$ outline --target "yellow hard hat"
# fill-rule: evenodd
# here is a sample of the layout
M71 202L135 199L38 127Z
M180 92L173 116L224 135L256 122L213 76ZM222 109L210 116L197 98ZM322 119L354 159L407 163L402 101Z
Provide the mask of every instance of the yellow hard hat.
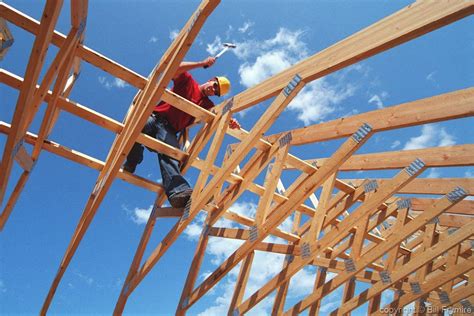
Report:
M219 77L215 77L219 85L219 92L218 96L222 96L228 93L230 89L231 85L229 80L225 77L221 76Z

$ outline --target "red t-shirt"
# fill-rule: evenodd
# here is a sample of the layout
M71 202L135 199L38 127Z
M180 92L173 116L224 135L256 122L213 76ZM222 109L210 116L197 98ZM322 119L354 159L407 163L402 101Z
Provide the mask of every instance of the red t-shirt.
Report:
M188 72L184 72L174 79L174 85L172 89L173 92L198 105L203 108L208 109L212 108L214 104L209 98L201 93L198 84ZM176 131L180 131L193 123L194 117L172 106L171 104L162 101L155 107L154 112L158 113L166 118L171 125Z

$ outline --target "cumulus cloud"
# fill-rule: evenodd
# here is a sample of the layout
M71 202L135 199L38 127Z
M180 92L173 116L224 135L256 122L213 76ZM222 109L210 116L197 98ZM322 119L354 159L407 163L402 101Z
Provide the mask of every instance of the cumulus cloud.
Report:
M444 128L440 128L435 124L429 124L422 127L421 135L411 138L405 145L403 149L406 150L423 148L437 146L451 146L455 144L455 140L454 136L448 133Z
M280 28L273 37L262 40L248 39L236 42L237 48L232 51L241 62L238 71L240 78L240 84L246 88L251 87L280 72L309 56L309 50L303 39L304 30L290 30L286 28ZM339 109L339 105L356 92L356 85L348 82L347 76L353 72L363 73L365 69L360 65L356 65L328 78L322 78L307 85L289 105L288 110L296 112L298 119L306 124L321 121ZM216 36L213 42L207 45L207 51L211 54L217 53L222 45L221 37ZM247 31L251 26L251 22L245 24L239 29ZM381 94L381 98L385 97L385 92ZM244 116L244 111L238 113Z
M113 80L106 79L108 78L101 76L98 78L99 83L107 89L116 88L124 88L128 86L128 84L124 81L118 78L114 78Z
M368 101L369 104L374 104L378 109L384 108L384 104L383 100L388 96L388 93L384 91L379 94L375 94L371 96L371 97Z
M130 209L126 206L122 206L122 209L126 211L130 218L133 222L139 225L144 224L146 224L151 213L153 206L154 205L151 205L147 208L143 208L135 207L134 209Z
M304 122L305 125L323 120L330 114L337 110L337 105L355 93L355 87L350 84L342 85L334 85L330 84L324 79L319 79L307 85L295 98L288 106L288 110L295 110L298 114L298 119Z
M172 42L179 34L179 30L177 29L173 29L175 30L171 30L169 34L169 38Z

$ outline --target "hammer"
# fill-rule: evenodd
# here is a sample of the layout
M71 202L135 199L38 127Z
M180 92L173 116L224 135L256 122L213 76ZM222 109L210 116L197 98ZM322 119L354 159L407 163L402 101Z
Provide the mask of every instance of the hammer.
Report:
M214 57L217 59L222 55L228 50L231 48L236 48L236 45L231 43L223 43L224 48ZM208 68L208 66L204 66L203 68Z

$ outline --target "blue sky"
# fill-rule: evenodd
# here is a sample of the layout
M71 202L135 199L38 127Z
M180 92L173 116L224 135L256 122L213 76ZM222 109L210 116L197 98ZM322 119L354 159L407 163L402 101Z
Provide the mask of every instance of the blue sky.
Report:
M212 68L195 70L192 74L200 82L216 75L227 75L233 83L231 94L236 94L302 59L312 55L407 5L408 1L247 1L224 1L209 18L185 59L195 61L216 53L222 42L235 42L239 46L234 52L223 55ZM473 20L467 18L326 77L307 86L270 129L269 134L466 88L473 85ZM0 238L0 314L37 314L45 297L99 173L44 151ZM153 193L117 179L110 189L65 275L50 308L51 314L110 314L113 309L155 197ZM198 5L197 1L100 1L89 3L85 44L95 50L144 76L148 75L176 34ZM174 313L194 251L203 218L200 214L130 297L125 310L125 314L152 314L169 315ZM472 117L451 121L377 133L358 152L365 153L473 143ZM82 63L82 73L69 98L122 122L137 89L86 63ZM49 139L102 160L106 157L114 138L113 134L63 112ZM188 311L190 315L221 315L226 311L238 270L234 270ZM32 35L10 24L15 41L0 67L23 77L33 41ZM253 270L247 295L251 294L280 269L282 256L259 253L255 261L262 263ZM237 241L211 238L198 283L239 245ZM293 148L289 151L304 159L329 157L343 140L337 140ZM287 307L291 306L313 287L314 269L306 267L292 282ZM18 92L0 84L0 121L11 122ZM473 177L473 168L437 168L426 170L422 177ZM146 151L144 161L137 169L137 174L159 182L160 176L155 157ZM237 115L243 127L249 131L268 105L268 101ZM37 19L41 16L43 3L39 1L5 1L10 5ZM251 216L259 199L251 193L243 195L232 209ZM146 256L168 231L176 221L164 219L157 222ZM67 35L70 25L69 4L66 0L56 29ZM396 171L343 173L342 177L392 176ZM328 313L337 306L338 291L323 301L322 313ZM254 309L253 314L265 314L271 309L271 300L265 300ZM21 170L15 165L7 192L8 197ZM30 130L37 133L45 106L40 110ZM46 60L47 65L58 51L52 45ZM282 180L288 187L295 175L290 172ZM186 177L192 182L196 180L197 170L190 170ZM0 148L5 145L6 137L1 135ZM226 137L225 144L236 142L232 138ZM223 160L224 145L217 161ZM219 226L237 225L222 221ZM263 184L263 176L256 181ZM291 227L288 220L283 226Z

